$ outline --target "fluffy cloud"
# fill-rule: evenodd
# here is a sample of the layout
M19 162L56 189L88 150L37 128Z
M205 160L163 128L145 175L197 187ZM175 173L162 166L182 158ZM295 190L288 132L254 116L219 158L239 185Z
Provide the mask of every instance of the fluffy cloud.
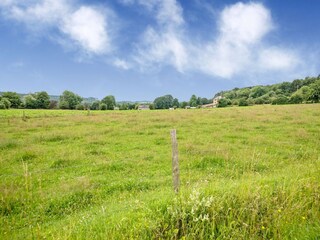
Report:
M107 17L105 12L91 6L83 6L70 3L73 1L61 0L27 1L23 1L5 0L2 4L3 13L5 17L25 24L27 28L40 33L50 28L56 28L64 38L66 37L83 51L89 54L104 54L111 50L111 42L109 33L110 29L107 23Z
M181 72L183 72L188 62L188 54L183 39L183 31L184 25L183 12L181 6L174 0L157 0L153 1L139 1L138 3L144 6L156 16L157 26L153 27L149 26L142 36L141 41L138 45L136 60L140 66L145 67L154 64L163 65L161 64L171 65Z
M285 71L293 68L299 64L298 59L295 53L286 49L274 46L271 46L264 42L265 37L275 29L270 11L260 3L237 3L224 8L219 15L217 22L217 31L216 35L208 33L207 39L214 39L210 41L206 40L196 40L188 32L187 24L183 17L183 10L180 4L175 0L144 0L123 0L126 5L137 4L144 6L154 17L157 22L157 26L148 26L142 35L133 59L143 69L154 66L170 65L180 72L192 71L201 72L213 76L217 76L223 78L230 78L243 73L248 72L255 73L267 71Z

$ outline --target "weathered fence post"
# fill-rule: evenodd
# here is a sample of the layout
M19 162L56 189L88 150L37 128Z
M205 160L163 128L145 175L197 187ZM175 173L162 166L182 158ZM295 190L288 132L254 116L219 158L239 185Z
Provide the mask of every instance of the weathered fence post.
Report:
M178 151L178 145L176 135L176 129L174 129L170 131L172 144L172 168L173 180L173 184L174 190L176 194L179 192L180 182L179 175L179 170Z
M24 109L23 112L22 120L25 121L27 120Z

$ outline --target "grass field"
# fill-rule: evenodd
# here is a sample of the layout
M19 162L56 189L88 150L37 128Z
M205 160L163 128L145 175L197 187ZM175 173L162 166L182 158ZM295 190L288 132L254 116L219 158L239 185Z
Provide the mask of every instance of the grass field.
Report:
M90 115L85 111L25 110L26 119L22 120L23 110L0 110L0 239L300 239L320 239L320 104L312 105L260 106L238 108L181 110L170 111L92 111ZM181 184L180 194L176 197L172 189L170 132L173 128L177 129L179 152Z

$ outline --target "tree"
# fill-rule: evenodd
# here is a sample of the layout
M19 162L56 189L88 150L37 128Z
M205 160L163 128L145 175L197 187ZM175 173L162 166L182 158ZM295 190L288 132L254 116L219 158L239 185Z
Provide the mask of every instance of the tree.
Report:
M285 96L285 95L281 95L272 100L272 105L279 105L288 104L289 100L288 97Z
M290 98L289 102L293 104L298 104L303 102L303 98L302 94L297 91L297 92L294 93Z
M107 110L107 105L105 103L101 103L99 108L101 109L99 110Z
M59 101L59 108L62 109L69 109L70 107L69 108L69 103L67 101L63 100L61 101Z
M93 110L99 110L100 101L94 101L91 105L90 109Z
M11 101L10 103L9 99L2 97L0 97L0 102L3 107L3 108L0 109L9 109L11 105Z
M191 107L196 107L197 105L197 99L196 95L192 95L189 102Z
M22 102L20 96L15 92L4 92L3 94L2 92L2 97L5 98L6 98L10 101L12 109L13 108L19 108Z
M318 103L320 100L320 80L317 80L317 81L310 85L310 91L311 89L309 99L311 102Z
M266 93L267 93L267 91L266 87L258 86L253 88L252 89L250 95L250 97L255 98L256 98L260 97Z
M154 103L154 108L157 109L168 109L172 107L173 107L173 102L174 100L172 96L170 95L164 95L166 96L159 97L154 100L153 105Z
M184 101L180 103L180 108L186 108L184 107L188 106L188 102Z
M243 98L239 99L238 107L239 106L248 106L249 105L246 99L244 98Z
M39 92L35 94L36 104L36 108L45 109L49 108L50 102L50 98L47 92L43 91L41 92Z
M54 100L50 100L49 107L49 109L56 109L58 106L58 101Z
M84 105L80 103L81 104L77 104L76 106L76 110L84 110L85 108L85 106Z
M37 101L34 95L32 94L30 94L26 96L25 95L24 100L25 108L32 109L36 109L37 107Z
M67 109L75 109L78 104L80 104L83 99L78 95L70 91L66 91L68 90L64 91L60 97L60 101L59 105L61 109L61 105L62 105L63 108L62 109L66 109L65 107L69 106L68 107ZM61 104L62 103L63 101L63 104Z
M173 102L173 106L174 108L178 108L179 106L179 102L177 98L174 98Z
M116 105L115 97L111 95L109 95L105 97L101 100L101 103L104 103L106 106L108 111L109 110L113 110Z
M209 104L212 103L212 100L205 98L201 98L201 103L205 105L205 104Z
M221 108L222 107L228 107L226 106L231 105L231 100L226 98L221 98L218 103L217 107Z

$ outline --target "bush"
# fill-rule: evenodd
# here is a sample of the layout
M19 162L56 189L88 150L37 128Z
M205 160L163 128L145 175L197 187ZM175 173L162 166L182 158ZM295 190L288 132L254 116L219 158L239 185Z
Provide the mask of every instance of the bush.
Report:
M80 104L76 105L76 110L84 110L85 108L83 104Z
M68 102L63 100L64 101L60 101L59 104L59 108L62 109L69 109L69 103Z
M105 103L101 103L100 106L100 110L107 110L107 105Z
M282 95L280 96L279 96L272 101L272 105L279 105L288 104L289 102L287 97L283 95Z
M298 104L303 102L303 98L301 94L296 93L294 94L290 97L290 103L294 104Z
M246 99L244 98L240 99L239 98L239 102L238 106L248 106L249 105Z
M8 109L10 108L11 104L12 103L8 100L10 99L4 98L2 98L0 102L3 104L4 104L5 108Z
M0 109L6 109L6 108L5 104L1 101L0 102Z
M226 106L231 105L231 100L226 98L223 98L219 100L217 107L221 108L222 107L228 107Z

